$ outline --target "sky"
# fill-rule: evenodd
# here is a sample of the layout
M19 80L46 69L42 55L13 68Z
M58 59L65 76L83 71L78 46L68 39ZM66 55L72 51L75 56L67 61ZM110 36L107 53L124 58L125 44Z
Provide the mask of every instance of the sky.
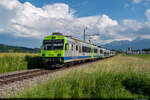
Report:
M138 38L146 39L150 39L150 0L0 0L0 43L11 45L30 47L33 48L40 47L44 36L50 35L53 32L60 32L66 35L70 35L78 38L83 39L83 31L86 27L86 34L91 35L85 39L91 39L92 42L100 45L108 43L115 41L127 40L132 41Z

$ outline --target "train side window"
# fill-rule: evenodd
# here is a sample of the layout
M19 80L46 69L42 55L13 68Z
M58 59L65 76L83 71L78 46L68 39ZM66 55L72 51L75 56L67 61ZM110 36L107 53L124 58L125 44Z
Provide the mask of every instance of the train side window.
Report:
M82 45L82 52L84 52L84 47Z
M86 48L85 46L85 52L89 51L88 50L87 46Z
M87 47L87 52L90 53L91 52L91 48Z
M73 50L73 43L72 45L72 52Z
M103 50L100 50L100 53L103 53Z
M94 53L97 53L97 49L94 49Z
M86 47L84 46L82 46L82 52L86 52Z
M91 52L91 48L89 48L89 54Z
M86 47L86 52L89 53L90 53L90 48L88 47Z
M79 53L81 53L82 49L81 50L81 46L79 46Z
M76 45L76 51L78 51L78 45Z
M67 42L65 45L65 51L68 51L69 49L69 44Z

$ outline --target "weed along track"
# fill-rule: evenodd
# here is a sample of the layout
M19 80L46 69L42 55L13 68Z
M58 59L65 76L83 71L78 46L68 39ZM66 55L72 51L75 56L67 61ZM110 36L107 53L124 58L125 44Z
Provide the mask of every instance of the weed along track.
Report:
M38 76L47 74L52 73L54 72L63 70L68 69L73 67L77 67L81 65L84 65L93 64L99 61L93 61L95 62L90 62L77 64L73 64L68 67L69 66L64 65L64 66L60 68L61 67L56 67L52 69L34 69L26 71L23 71L22 73L22 71L10 74L2 75L0 75L0 84L1 86L13 83L17 81L22 81L22 80L31 78L36 77ZM57 66L59 66L58 64Z
M9 84L14 82L19 81L30 78L40 75L45 74L49 72L48 70L36 69L32 70L31 70L23 72L19 72L12 74L11 74L0 76L0 85L2 85Z

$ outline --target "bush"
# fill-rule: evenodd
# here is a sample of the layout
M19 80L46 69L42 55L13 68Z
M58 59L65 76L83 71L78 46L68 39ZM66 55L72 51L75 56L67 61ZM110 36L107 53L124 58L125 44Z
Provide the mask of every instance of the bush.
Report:
M133 75L130 77L128 77L124 80L122 82L126 89L127 89L133 94L143 95L148 96L150 97L150 78L146 75Z

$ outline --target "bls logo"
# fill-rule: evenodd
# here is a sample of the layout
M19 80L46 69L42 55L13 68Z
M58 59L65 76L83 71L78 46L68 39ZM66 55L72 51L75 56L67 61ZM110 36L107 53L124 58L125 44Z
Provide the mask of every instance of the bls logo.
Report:
M53 56L53 54L49 54L49 56Z

